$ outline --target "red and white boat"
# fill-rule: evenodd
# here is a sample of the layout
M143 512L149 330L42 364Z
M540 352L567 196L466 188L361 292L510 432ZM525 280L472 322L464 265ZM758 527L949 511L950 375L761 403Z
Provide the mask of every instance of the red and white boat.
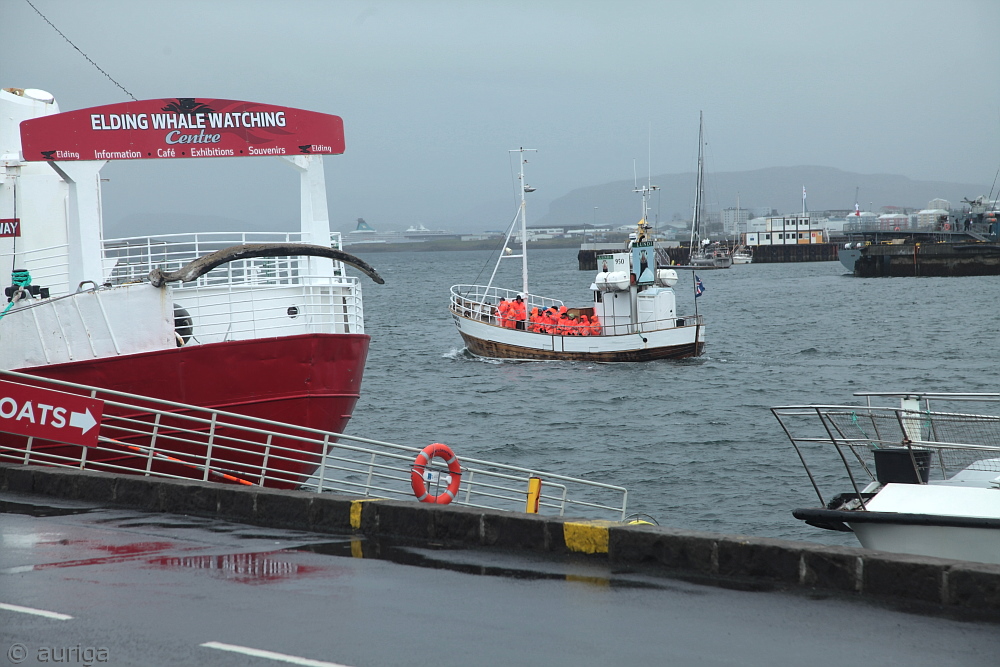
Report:
M339 234L330 233L322 156L344 152L343 122L338 116L258 103L204 98L157 99L108 105L61 113L53 97L42 90L8 88L0 91L0 259L14 270L7 304L0 303L0 368L334 432L342 432L358 399L369 342L364 327L360 279L345 273L349 264L381 283L379 275L362 261L341 251ZM100 169L110 160L259 156L278 156L301 174L301 228L295 233L196 233L113 239L103 237ZM287 464L305 476L315 470L315 451L310 464ZM59 452L59 443L33 443ZM0 434L0 441L9 446L14 436ZM127 465L129 454L124 451L116 464Z

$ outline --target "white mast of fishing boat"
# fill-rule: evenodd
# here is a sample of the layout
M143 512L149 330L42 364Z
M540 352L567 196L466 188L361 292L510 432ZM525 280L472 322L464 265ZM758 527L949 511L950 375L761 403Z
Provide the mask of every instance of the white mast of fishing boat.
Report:
M537 188L526 185L524 181L524 165L527 161L523 157L523 152L536 152L538 149L526 149L522 147L518 149L510 149L509 153L519 153L520 168L519 172L520 202L519 212L512 221L507 233L504 243L504 249L498 258L486 289L492 286L501 261L505 259L522 258L522 291L527 299L528 291L528 275L526 247L527 243L526 220L526 206L525 193L532 192ZM520 218L521 251L520 255L506 254L511 252L507 245L516 225L518 214Z
M526 296L528 293L528 274L526 244L527 244L526 221L526 205L525 194L528 192L533 192L535 188L527 185L524 180L524 165L527 161L523 157L523 153L527 151L535 151L538 149L525 149L522 147L518 149L509 151L519 153L520 168L519 173L520 196L521 240L522 276L522 291Z

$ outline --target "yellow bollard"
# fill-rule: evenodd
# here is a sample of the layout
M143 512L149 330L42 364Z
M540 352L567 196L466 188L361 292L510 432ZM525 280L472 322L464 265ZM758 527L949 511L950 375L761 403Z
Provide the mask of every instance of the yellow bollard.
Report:
M529 480L528 490L527 494L526 513L538 514L541 487L542 483L540 478L536 477L531 477Z

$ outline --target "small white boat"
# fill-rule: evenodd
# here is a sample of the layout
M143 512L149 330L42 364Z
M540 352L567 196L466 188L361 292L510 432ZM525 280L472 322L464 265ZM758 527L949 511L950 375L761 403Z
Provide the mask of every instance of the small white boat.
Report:
M791 441L820 500L821 507L794 509L793 516L811 525L832 530L853 531L863 547L885 551L989 563L1000 564L1000 415L932 410L930 404L981 402L1000 405L999 394L859 393L868 399L865 406L808 405L771 408ZM816 479L830 480L832 476L825 468L820 476L814 473L806 456L840 462L847 475L841 478L841 492L826 499ZM902 399L898 408L873 405L873 399Z
M636 188L643 196L643 213L635 238L623 252L597 256L598 271L591 285L593 304L569 309L561 300L532 294L528 288L527 239L525 193L535 190L524 182L524 152L534 150L521 148L513 151L519 153L521 202L519 212L507 233L505 252L501 253L488 285L455 285L451 288L450 311L468 351L477 356L502 359L619 362L694 357L702 353L705 339L703 318L698 314L696 297L693 314L678 314L674 287L678 274L672 269L656 267L656 255L652 240L647 240L646 212L650 187ZM495 287L493 282L501 261L507 259L522 259L522 284L520 290ZM507 245L519 219L520 223L521 254L514 254ZM701 292L700 281L692 274L695 295Z
M751 248L740 244L731 255L733 264L751 264L753 260L753 254Z

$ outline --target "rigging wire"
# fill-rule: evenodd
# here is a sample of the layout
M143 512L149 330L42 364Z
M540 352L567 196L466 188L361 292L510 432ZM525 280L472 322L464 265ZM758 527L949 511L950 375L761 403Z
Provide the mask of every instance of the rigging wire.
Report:
M61 31L29 0L24 1L67 42L76 50L99 71L103 74L113 83L122 90L134 101L138 101L136 97L113 78L93 60L78 47Z
M491 252L479 273L473 283L477 285L481 276L485 270L492 262L493 257L501 245L504 245L509 234L500 238L498 243ZM519 214L519 210L515 214L509 226L513 226L516 221Z

